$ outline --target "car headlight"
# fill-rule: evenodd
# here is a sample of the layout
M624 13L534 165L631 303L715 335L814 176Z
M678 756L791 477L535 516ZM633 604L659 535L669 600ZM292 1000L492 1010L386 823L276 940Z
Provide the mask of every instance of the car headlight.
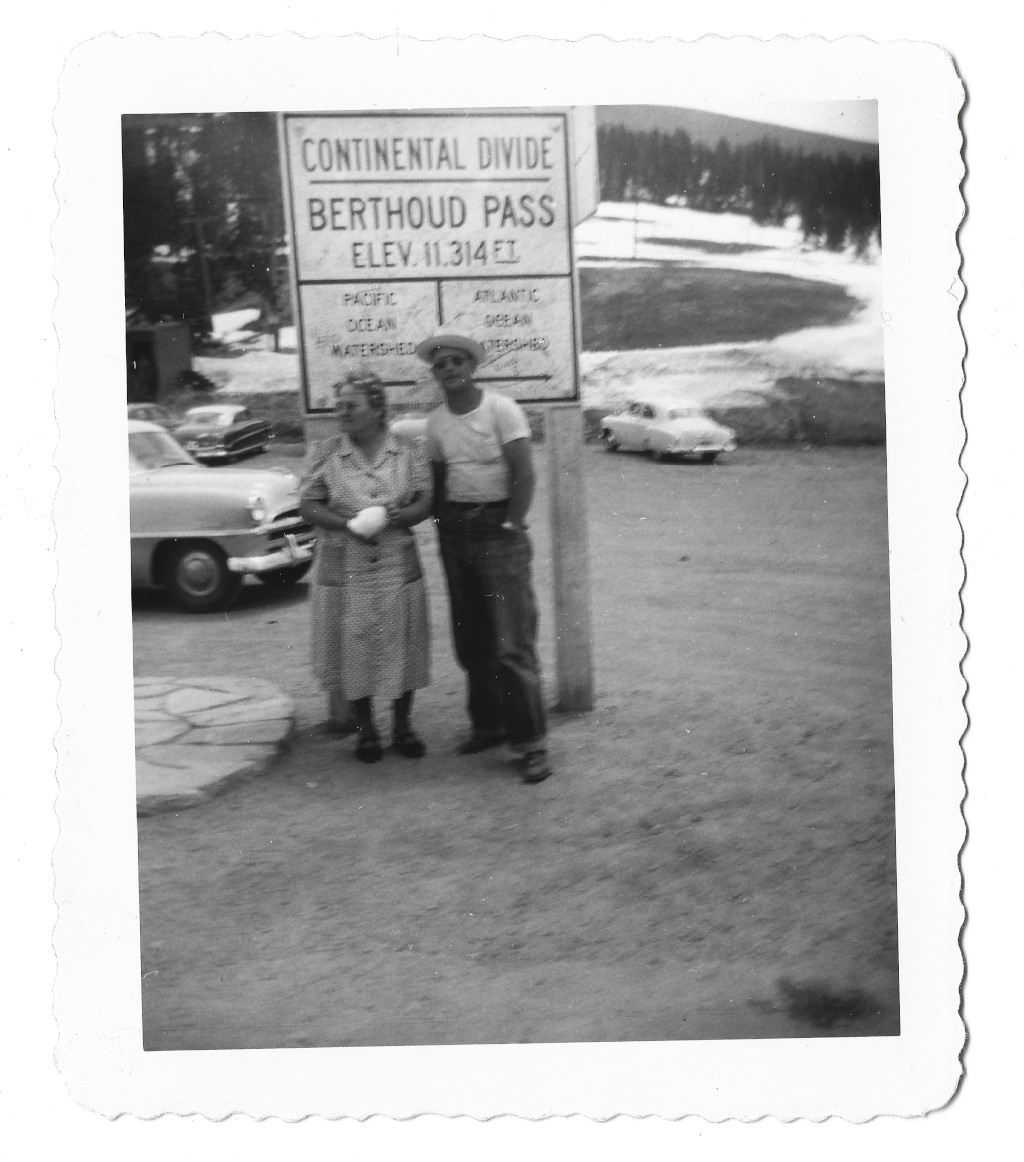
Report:
M249 498L248 502L248 509L251 517L255 524L262 524L267 518L267 510L266 505L262 497L257 495Z

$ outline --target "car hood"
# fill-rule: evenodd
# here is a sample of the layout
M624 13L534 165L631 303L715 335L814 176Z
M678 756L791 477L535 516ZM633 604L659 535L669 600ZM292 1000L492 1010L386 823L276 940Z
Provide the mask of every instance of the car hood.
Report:
M213 468L192 464L171 466L132 475L132 482L144 480L147 486L168 494L197 495L247 502L250 497L260 496L272 510L298 503L299 477L293 473L271 468L260 469L223 467Z
M192 439L204 436L220 440L235 424L228 426L216 426L189 423L185 423L175 427L172 434L180 441L185 438Z

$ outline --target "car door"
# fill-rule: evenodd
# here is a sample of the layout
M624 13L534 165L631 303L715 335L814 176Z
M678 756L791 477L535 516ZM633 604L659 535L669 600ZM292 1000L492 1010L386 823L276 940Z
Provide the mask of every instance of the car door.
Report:
M642 403L633 403L627 412L621 417L620 438L620 446L626 450L637 450L641 436L641 419L643 407Z
M656 408L650 404L643 404L637 426L638 436L637 450L646 451L650 449L650 440L651 430L655 423L657 418Z
M133 586L143 586L152 583L152 560L154 548L164 530L155 498L155 490L151 473L141 469L136 465L131 465L129 473L130 551L131 582Z

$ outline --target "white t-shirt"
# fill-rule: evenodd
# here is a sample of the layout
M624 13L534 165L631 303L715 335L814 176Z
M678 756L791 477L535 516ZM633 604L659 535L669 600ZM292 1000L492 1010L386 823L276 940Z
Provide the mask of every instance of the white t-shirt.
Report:
M488 389L482 389L483 397L477 408L463 415L453 414L444 404L431 412L427 421L427 452L431 460L447 464L445 493L449 500L460 502L487 502L507 499L510 494L510 473L502 450L504 445L521 438L530 439L530 427L525 412L516 402Z

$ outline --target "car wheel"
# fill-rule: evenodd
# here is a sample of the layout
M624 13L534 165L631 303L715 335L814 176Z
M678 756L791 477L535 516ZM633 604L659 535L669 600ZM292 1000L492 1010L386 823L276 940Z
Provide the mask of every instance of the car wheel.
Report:
M228 570L226 556L218 547L207 542L187 542L176 546L166 558L162 576L163 584L176 603L188 611L202 613L224 610L234 601L242 585L243 577Z
M701 454L699 458L701 463L708 464L714 464L717 460L720 454L717 452L707 452Z
M609 430L606 429L601 432L601 438L608 452L617 452L620 446L618 442L613 436Z
M285 567L256 575L264 585L275 588L293 585L303 578L311 567L311 562L304 562L299 564Z

